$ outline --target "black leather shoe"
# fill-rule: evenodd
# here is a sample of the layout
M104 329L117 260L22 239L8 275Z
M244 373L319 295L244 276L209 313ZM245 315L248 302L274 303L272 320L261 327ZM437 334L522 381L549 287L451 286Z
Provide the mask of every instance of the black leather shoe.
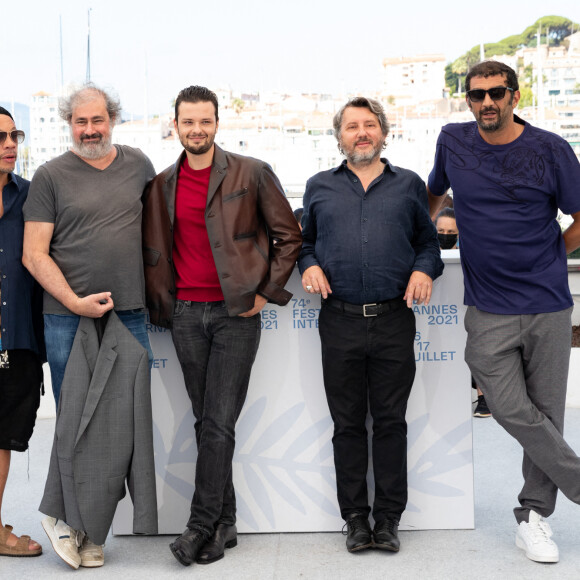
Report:
M367 517L357 513L352 513L346 521L347 532L346 547L349 552L354 552L366 549L372 547L372 534L369 522Z
M217 524L214 534L197 555L196 562L200 564L210 564L223 558L225 549L234 548L237 544L237 529L235 525Z
M398 552L400 548L400 542L398 536L398 521L394 519L385 519L375 523L373 534L375 547L381 549Z
M207 542L206 536L198 530L194 530L186 529L181 536L180 536L169 546L172 553L179 562L184 566L188 566L194 562L200 550Z

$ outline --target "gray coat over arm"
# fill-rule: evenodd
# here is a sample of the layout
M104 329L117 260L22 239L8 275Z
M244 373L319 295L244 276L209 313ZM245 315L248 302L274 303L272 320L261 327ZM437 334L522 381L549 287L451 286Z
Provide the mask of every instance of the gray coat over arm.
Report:
M65 373L58 408L54 440L48 476L40 509L45 514L63 520L74 529L85 531L94 544L104 544L114 516L118 501L124 497L126 479L134 506L133 532L140 534L156 534L158 530L153 444L149 369L147 353L112 310L100 344L94 319L81 317Z

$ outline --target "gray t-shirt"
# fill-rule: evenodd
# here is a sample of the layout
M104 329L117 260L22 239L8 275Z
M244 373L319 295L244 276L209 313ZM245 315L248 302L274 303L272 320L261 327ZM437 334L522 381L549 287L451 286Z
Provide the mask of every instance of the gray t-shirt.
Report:
M144 280L141 243L142 194L148 181L155 176L155 171L149 159L140 150L116 144L117 156L105 170L96 169L70 151L40 166L32 179L28 197L23 209L25 221L55 223L49 252L73 291L80 297L110 290L117 311L144 308ZM59 302L45 291L44 314L72 314Z

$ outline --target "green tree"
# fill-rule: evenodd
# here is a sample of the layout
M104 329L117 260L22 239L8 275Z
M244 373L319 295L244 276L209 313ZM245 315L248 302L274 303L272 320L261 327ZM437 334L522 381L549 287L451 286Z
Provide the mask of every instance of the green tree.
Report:
M447 65L445 71L445 78L446 86L449 88L451 93L456 92L458 85L458 80L461 80L461 85L464 86L464 80L468 70L467 60L463 57L460 57L453 62Z
M445 86L449 88L452 94L457 84L457 76L452 70L452 64L451 62L446 65L445 70Z
M578 24L564 17L551 15L539 18L534 24L525 29L521 35L522 43L526 46L536 46L538 28L540 28L543 35L549 28L549 41L550 46L559 45L563 39L571 34L573 29L578 30Z
M245 103L242 99L238 98L235 98L231 100L231 105L238 116L240 115L242 110L244 109Z
M531 86L527 83L520 85L520 100L517 108L529 107L527 106L533 106L534 102L534 98L533 93Z
M484 58L490 58L501 54L514 55L519 48L536 46L538 28L544 35L548 33L550 46L559 45L574 30L578 30L579 25L564 17L558 16L543 16L533 24L525 29L521 34L511 35L497 42L484 44ZM450 68L446 70L446 84L453 89L457 86L457 75L466 73L469 69L480 61L480 46L476 45L450 64ZM465 69L465 73L458 72Z

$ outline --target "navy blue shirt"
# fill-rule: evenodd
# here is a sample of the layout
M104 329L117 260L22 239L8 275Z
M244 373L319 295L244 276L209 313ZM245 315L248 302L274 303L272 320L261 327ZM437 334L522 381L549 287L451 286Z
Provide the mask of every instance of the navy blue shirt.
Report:
M565 244L557 217L559 207L566 214L580 212L580 165L570 145L559 136L531 125L514 116L515 123L523 125L523 132L512 142L500 145L489 144L481 137L476 122L448 124L442 128L438 141L434 166L428 180L430 191L435 195L441 195L451 186L453 190L454 208L461 239L461 261L464 275L465 303L486 312L512 315L556 312L570 307L573 303L569 289Z
M442 274L443 268L436 230L428 214L428 204L425 184L414 172L391 165L386 159L380 159L385 165L383 173L372 182L366 192L357 176L349 169L345 160L339 167L316 174L307 182L303 205L303 246L299 261L300 272L314 265L320 266L327 277L334 297L352 304L374 303L402 296L413 271L420 271L435 279Z
M24 225L22 208L27 196L30 182L12 173L9 182L1 191L4 213L0 220L0 294L1 342L3 350L22 349L33 350L44 358L42 332L42 291L22 263Z

